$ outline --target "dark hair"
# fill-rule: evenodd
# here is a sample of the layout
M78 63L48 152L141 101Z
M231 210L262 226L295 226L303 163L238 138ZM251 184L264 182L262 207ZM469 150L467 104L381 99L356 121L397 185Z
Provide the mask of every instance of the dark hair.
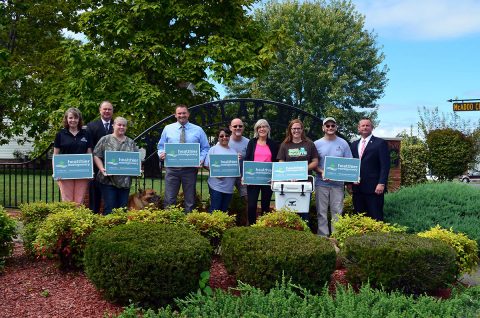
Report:
M218 143L219 139L219 136L221 132L224 132L226 135L231 136L232 133L230 129L225 127L222 127L218 129L216 136L216 140Z
M68 116L71 112L75 118L78 118L78 123L77 128L80 130L83 126L83 119L80 110L72 107L73 108L68 108L64 115L63 122L63 126L68 129L69 127L68 120Z
M103 104L107 103L111 105L112 107L112 111L114 108L112 102L111 102L108 100L103 100L99 105L99 109L101 108Z
M284 143L291 143L293 139L293 136L291 131L293 124L295 124L297 123L301 125L302 129L301 139L302 141L306 141L310 139L306 137L303 122L299 119L293 119L289 124L286 131L286 137L283 142Z

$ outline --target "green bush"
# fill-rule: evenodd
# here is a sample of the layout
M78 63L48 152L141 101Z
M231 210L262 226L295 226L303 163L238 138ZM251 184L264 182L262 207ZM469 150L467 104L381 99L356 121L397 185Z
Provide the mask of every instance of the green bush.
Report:
M468 169L468 165L475 160L475 145L473 139L470 137L465 135L460 131L449 128L439 129L430 131L426 137L426 141L428 148L428 164L432 174L437 176L441 180L452 180L457 176L462 174Z
M428 230L438 224L444 228L451 228L456 232L464 233L470 238L476 240L480 245L480 223L478 220L479 216L480 198L480 189L464 184L456 182L446 182L442 183L430 183L417 185L413 187L405 187L394 193L390 193L385 196L385 221L393 223L397 223L408 227L410 233L416 233Z
M417 184L426 182L427 160L427 148L425 144L417 138L413 137L407 137L402 140L400 150L400 156L402 165L401 172L401 182L402 186L409 186Z
M213 213L192 211L186 215L186 221L190 226L193 229L209 240L213 246L218 246L220 241L221 237L226 230L235 226L235 216L231 216L224 212L220 211L213 211Z
M44 221L39 224L36 237L33 243L37 255L50 258L59 258L61 267L66 269L71 268L82 267L83 253L88 235L94 230L98 222L99 216L95 214L89 209L82 207L73 208L60 210L47 216Z
M356 284L369 282L376 287L383 287L388 290L399 290L409 293L420 293L434 291L455 281L457 270L455 259L455 253L452 248L442 241L401 233L369 233L361 236L353 236L346 239L343 251L346 259L347 275L349 282Z
M448 230L444 229L438 225L433 228L424 232L418 233L419 236L429 238L438 239L444 242L454 249L456 253L456 260L459 273L470 273L477 269L479 260L478 253L479 251L477 242L468 238L464 233L454 233L452 229Z
M282 277L282 273L296 283L318 292L330 279L335 267L336 253L331 243L325 238L319 237L309 232L299 231L281 228L241 227L227 230L224 234L222 241L222 257L228 271L235 274L240 281L248 283L260 288L267 290L273 287L276 281Z
M85 271L88 277L98 289L102 290L108 299L126 304L130 301L151 306L163 305L170 302L177 297L184 297L189 293L197 290L200 274L210 267L212 249L208 241L197 233L190 229L166 224L133 222L108 229L103 228L96 231L88 238L84 259Z
M213 298L200 294L195 294L183 300L177 300L178 310L173 311L170 307L161 309L156 312L152 310L144 311L131 305L117 318L136 318L141 316L145 318L201 317L218 318L256 317L282 318L293 317L299 318L324 317L386 318L405 317L454 318L460 317L471 318L478 317L480 313L480 286L469 288L461 292L454 292L452 298L440 301L432 297L422 295L417 297L406 295L396 292L389 293L366 286L362 287L357 293L351 289L338 288L335 296L330 295L325 288L321 294L312 295L309 291L287 283L281 283L266 293L261 290L245 284L240 284L239 289L241 296L236 296L229 293L217 292Z
M38 229L39 229L40 225L49 214L55 213L63 209L72 209L76 207L76 204L72 202L56 202L52 203L38 202L31 203L25 204L20 204L21 216L20 220L22 221L24 227L22 231L22 237L24 245L24 250L26 251L27 255L32 256L36 254L33 242L36 238Z
M142 210L131 210L127 212L127 223L134 222L149 222L165 224L186 225L185 214L183 208L176 206L172 206L168 208L163 210L158 210L151 207L147 207Z
M251 226L254 227L278 227L295 230L304 231L310 231L309 227L305 221L301 219L301 218L298 214L287 208L282 208L282 209L267 213L257 219L256 223Z
M344 242L348 237L356 235L369 233L374 232L380 232L384 233L393 232L405 232L407 227L400 226L396 224L392 225L379 221L373 219L362 214L346 214L342 216L339 216L338 221L334 223L335 228L335 232L331 236L337 240L340 246L343 246Z
M14 220L8 216L4 208L0 205L0 272L2 272L4 267L5 262L5 258L9 257L13 250L13 238L15 234L16 230L16 224Z

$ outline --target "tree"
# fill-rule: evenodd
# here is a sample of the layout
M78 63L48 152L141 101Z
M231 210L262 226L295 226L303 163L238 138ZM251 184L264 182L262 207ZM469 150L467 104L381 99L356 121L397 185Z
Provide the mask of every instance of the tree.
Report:
M256 76L272 56L259 25L247 12L254 0L237 0L225 1L209 0L198 2L183 0L165 0L157 1L143 0L127 1L90 0L77 2L83 5L78 17L67 21L76 21L68 28L84 35L86 41L65 40L58 34L64 25L56 24L49 28L45 25L38 26L46 34L49 30L58 37L55 43L63 40L55 53L45 57L52 65L51 72L46 72L39 81L41 85L30 91L37 95L35 103L27 99L24 104L29 111L20 115L26 120L14 125L19 132L27 123L27 119L33 120L32 131L36 130L37 142L49 143L59 127L63 113L68 107L77 106L82 112L87 122L98 116L98 104L105 99L112 100L117 115L121 115L130 120L129 135L136 135L167 115L172 114L175 104L182 103L189 105L207 101L218 96L209 78L228 84L236 76ZM42 12L35 12L32 17L46 24L48 20L43 21ZM10 70L12 65L7 62L6 68ZM22 92L21 96L26 96L28 92Z
M31 137L46 129L45 114L42 110L44 103L42 99L41 89L49 77L61 77L63 66L56 60L57 56L62 54L61 42L64 38L61 33L62 28L68 28L75 30L73 25L80 7L77 1L57 1L53 0L35 1L31 0L21 1L0 1L0 115L3 120L0 123L0 144L6 143L12 136L21 135L25 132Z
M374 34L364 30L364 17L357 13L353 5L348 1L310 2L287 1L280 3L270 2L264 8L257 11L255 17L269 33L271 37L277 40L275 60L270 65L266 72L256 78L239 78L235 84L229 88L229 96L247 96L270 99L287 103L310 112L323 118L335 109L341 110L345 114L344 118L355 118L346 128L341 121L343 133L349 135L355 133L358 119L366 114L358 114L359 109L376 107L375 101L382 96L386 81L387 66L382 65L384 57L377 46Z
M463 173L467 170L468 166L474 159L475 152L473 139L459 131L449 128L439 129L430 131L426 137L426 143L428 147L428 164L431 170L432 174L438 176L440 180L450 180Z

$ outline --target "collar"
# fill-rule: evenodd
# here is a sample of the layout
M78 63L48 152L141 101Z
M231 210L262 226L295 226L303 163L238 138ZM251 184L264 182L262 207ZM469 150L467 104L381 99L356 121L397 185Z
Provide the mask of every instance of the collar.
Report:
M371 133L366 139L365 137L366 143L367 145L370 141L373 135ZM361 144L364 139L362 138L364 137L361 137L359 143Z
M179 130L182 126L177 120L176 125L177 123L177 127ZM190 122L188 120L186 124L184 124L185 128L187 128L189 126Z

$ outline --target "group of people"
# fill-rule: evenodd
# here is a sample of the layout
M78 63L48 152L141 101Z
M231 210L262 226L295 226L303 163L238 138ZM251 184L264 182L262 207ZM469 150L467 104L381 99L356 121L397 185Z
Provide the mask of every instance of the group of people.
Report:
M294 119L289 123L285 138L281 144L271 138L269 123L264 119L257 120L253 128L253 138L249 140L243 134L245 126L240 118L233 119L229 126L218 129L214 146L210 147L208 137L201 127L189 122L190 113L186 105L177 105L175 111L176 122L165 126L158 143L158 156L162 162L166 158L165 143L198 143L200 150L200 161L198 167L166 167L164 207L177 204L177 197L181 186L183 191L185 213L191 212L195 208L196 185L198 172L201 167L210 168L210 154L230 154L238 156L241 168L243 161L272 162L307 161L309 175L316 174L315 195L318 219L318 234L324 236L330 235L327 217L328 209L334 221L343 211L345 182L329 180L323 177L325 157L329 156L360 159L360 179L358 183L347 184L347 188L352 192L354 209L378 220L383 220L383 203L390 166L389 152L386 141L372 135L373 125L371 119L365 118L359 121L358 130L361 138L350 145L343 139L337 135L337 121L332 117L328 117L323 120L322 129L325 135L314 142L307 137L302 120ZM113 108L111 102L105 101L100 104L100 114L101 118L88 124L86 130L82 129L82 117L78 109L71 108L65 113L64 128L57 134L54 147L54 154L93 153L96 168L94 180L90 182L90 208L98 213L100 200L99 189L104 201L104 213L110 213L113 208L126 206L131 180L129 176L110 176L106 174L103 161L105 150L122 151L139 151L132 139L125 136L127 121L119 116L112 122ZM272 190L269 185L244 185L242 177L211 177L207 180L210 194L210 211L216 210L227 211L236 186L240 195L247 203L248 224L256 223L258 199L260 195L262 213L269 212ZM80 180L58 180L63 200L73 201L81 204L88 187L88 181ZM301 213L302 218L308 220L308 213Z

